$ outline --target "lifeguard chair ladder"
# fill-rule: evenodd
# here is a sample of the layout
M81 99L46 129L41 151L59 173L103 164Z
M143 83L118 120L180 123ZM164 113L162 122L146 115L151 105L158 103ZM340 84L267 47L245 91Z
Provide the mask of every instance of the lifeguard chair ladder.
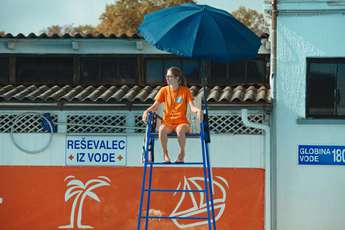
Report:
M202 162L186 162L182 164L183 165L199 165L203 167L204 189L200 190L172 189L166 189L152 188L153 168L156 165L171 167L178 165L181 166L180 164L173 163L169 164L162 162L154 162L154 144L155 140L158 136L158 134L154 132L155 130L157 116L150 112L148 118L145 135L145 143L143 151L143 158L144 164L140 202L139 212L138 217L137 230L141 229L142 222L144 219L144 229L147 230L149 223L149 219L173 219L196 220L207 220L209 230L216 230L216 226L213 197L212 174L210 163L208 145L210 140L207 115L204 115L204 120L200 124L200 133L194 134L189 134L185 137L190 138L200 138L202 149ZM151 197L151 192L178 192L182 193L197 192L205 193L206 201L207 217L191 217L169 216L150 216L149 213ZM144 195L147 194L145 214L143 216ZM148 172L148 181L146 180Z

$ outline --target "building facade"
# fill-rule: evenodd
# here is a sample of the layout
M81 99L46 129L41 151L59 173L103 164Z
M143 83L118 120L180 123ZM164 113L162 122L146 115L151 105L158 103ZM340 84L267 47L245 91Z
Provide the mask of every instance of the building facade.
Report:
M123 229L134 229L139 203L142 169L142 147L145 124L141 120L141 114L153 101L156 94L162 85L166 69L170 66L178 66L184 71L196 103L200 106L203 91L199 77L200 61L178 57L157 50L138 37L71 36L21 35L13 36L8 34L0 38L0 109L0 143L1 147L0 170L1 178L10 178L1 181L3 208L0 213L7 218L0 225L20 229L24 226L38 227L44 225L45 229L68 228L83 228L88 225L98 229L111 229L119 225ZM216 218L220 228L263 229L266 203L265 182L266 155L269 151L267 141L270 136L261 128L245 126L241 109L247 109L249 122L267 127L270 121L271 101L268 83L268 70L269 54L262 51L256 59L229 64L207 63L208 83L208 98L212 141L210 147L211 157L216 183ZM173 194L158 195L149 211L160 215L193 215L204 210L202 197L192 196L185 201ZM203 173L196 168L183 167L177 168L157 168L157 181L173 188L177 186L199 186L198 181ZM152 229L166 229L191 228L207 224L203 222L160 221L151 223ZM14 194L26 193L27 200L37 200L36 205L28 204L25 210L37 213L36 218L16 220L15 209L25 214L22 201L14 202ZM188 139L186 161L201 160L201 148L199 139ZM176 158L177 148L176 140L169 140L169 147L172 157ZM188 113L193 132L199 132L198 120ZM160 145L155 144L156 160L161 161ZM15 208L11 210L6 208L11 203ZM36 207L44 207L45 212L39 211ZM44 203L46 199L58 201Z
M345 221L342 214L345 206L342 197L345 185L342 179L345 175L344 166L344 121L344 108L345 48L342 44L345 36L345 16L345 1L300 1L280 0L278 4L277 29L277 68L274 92L272 132L273 148L272 154L274 167L273 194L273 229L285 230L292 229L310 229L319 230L328 229L337 230L344 229Z

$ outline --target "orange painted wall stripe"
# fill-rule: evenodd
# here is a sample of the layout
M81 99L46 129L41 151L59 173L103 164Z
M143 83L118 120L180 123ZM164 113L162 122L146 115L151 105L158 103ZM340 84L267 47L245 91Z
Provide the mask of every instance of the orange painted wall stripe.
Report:
M20 166L0 166L0 173L0 229L9 230L19 230L32 229L36 230L65 229L80 229L87 226L102 230L111 230L115 229L128 230L136 229L143 168L137 167L84 167ZM215 180L215 203L218 229L262 230L264 226L264 169L224 168L215 168L213 172ZM204 216L202 198L199 193L188 194L158 193L153 193L150 211L150 215L155 215ZM187 188L196 189L202 185L202 170L197 168L155 168L152 188L179 189ZM166 230L183 228L186 229L207 229L207 226L199 221L183 221L161 220L157 219L149 222L149 230L162 229Z

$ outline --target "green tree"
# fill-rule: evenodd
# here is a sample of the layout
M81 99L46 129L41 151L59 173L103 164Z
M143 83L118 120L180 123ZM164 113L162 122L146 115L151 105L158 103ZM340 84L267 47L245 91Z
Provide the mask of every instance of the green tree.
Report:
M265 19L265 15L260 13L255 10L241 6L236 10L231 13L234 17L245 25L259 36L263 34L264 33L269 33L269 26L267 20Z
M100 17L101 22L96 29L101 33L106 34L112 34L120 35L125 34L130 36L137 33L137 28L143 19L145 14L159 9L168 7L180 4L195 1L189 0L118 0L113 4L107 5L104 13Z

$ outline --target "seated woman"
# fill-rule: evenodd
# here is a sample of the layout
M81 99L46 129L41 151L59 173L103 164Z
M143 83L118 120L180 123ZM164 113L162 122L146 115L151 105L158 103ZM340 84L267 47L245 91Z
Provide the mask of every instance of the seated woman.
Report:
M167 70L166 76L167 86L161 88L155 98L155 102L147 109L143 112L143 120L146 121L149 112L156 112L161 103L164 103L164 114L162 122L159 128L159 139L162 146L164 163L171 163L167 147L168 135L174 131L176 132L179 146L179 154L175 163L184 163L186 138L186 134L191 128L186 116L187 106L189 104L191 112L196 113L201 122L203 118L203 114L201 110L194 105L192 95L189 89L186 85L186 81L180 68L176 67L172 67Z

